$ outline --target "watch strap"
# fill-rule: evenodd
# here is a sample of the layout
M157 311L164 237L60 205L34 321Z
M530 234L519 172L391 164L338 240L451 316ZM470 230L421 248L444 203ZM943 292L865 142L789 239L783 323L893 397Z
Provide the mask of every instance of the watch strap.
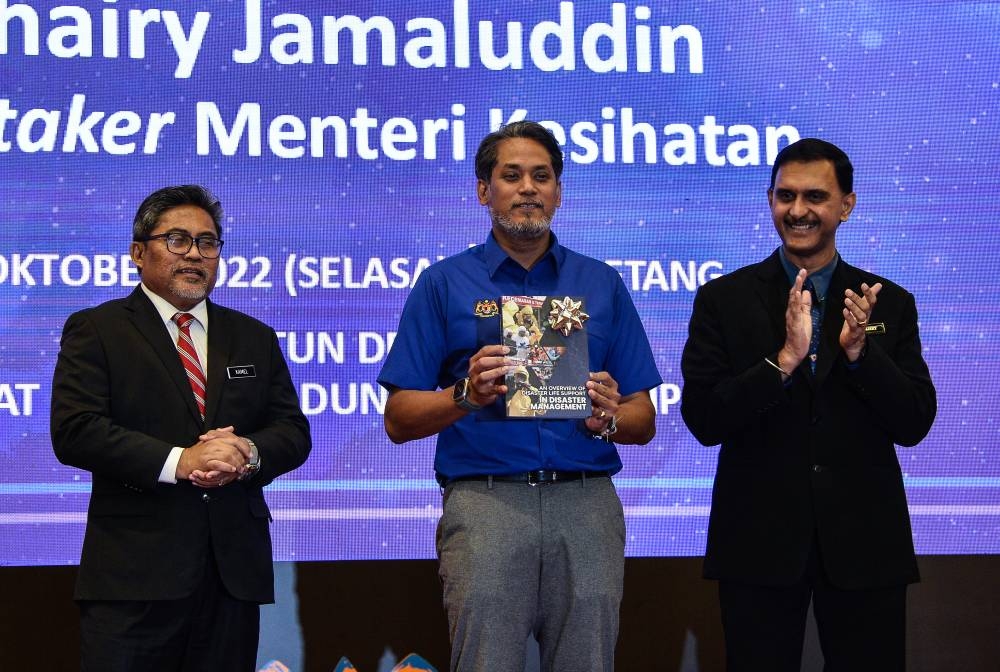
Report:
M260 469L261 458L257 447L253 440L247 437L243 437L250 447L251 451L250 457L246 465L244 465L244 471L238 478L238 480L246 480L254 476Z
M593 434L593 438L603 440L610 441L612 435L618 432L617 419L613 414L604 429Z

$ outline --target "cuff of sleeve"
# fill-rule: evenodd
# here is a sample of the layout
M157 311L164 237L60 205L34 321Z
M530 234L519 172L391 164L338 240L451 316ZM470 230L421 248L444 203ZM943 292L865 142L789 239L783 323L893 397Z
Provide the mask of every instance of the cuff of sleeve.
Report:
M782 384L786 389L792 385L793 379L793 372L786 371L778 365L778 352L769 357L764 358L764 362L779 373L783 377Z
M181 455L184 448L180 447L173 447L165 462L158 478L158 482L164 483L177 484L176 471Z
M847 369L853 371L857 369L865 358L867 354L867 344L866 342L857 360L853 362L851 362L845 358L845 364Z

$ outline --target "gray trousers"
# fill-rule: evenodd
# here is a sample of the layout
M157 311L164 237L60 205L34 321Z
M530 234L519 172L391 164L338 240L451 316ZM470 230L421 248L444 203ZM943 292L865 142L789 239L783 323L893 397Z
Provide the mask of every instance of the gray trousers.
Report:
M542 671L549 672L613 671L623 585L625 532L623 508L610 478L604 477L532 486L525 483L460 481L449 484L444 493L443 514L438 526L437 551L451 641L451 671L456 672L524 672L525 648L529 634L539 641Z

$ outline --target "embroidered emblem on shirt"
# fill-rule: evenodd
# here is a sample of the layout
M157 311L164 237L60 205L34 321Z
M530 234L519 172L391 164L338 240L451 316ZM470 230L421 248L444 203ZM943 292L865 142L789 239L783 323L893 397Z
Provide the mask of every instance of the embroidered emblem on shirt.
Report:
M499 307L497 301L493 299L483 299L476 302L474 311L476 316L482 318L488 318L493 317L499 314Z

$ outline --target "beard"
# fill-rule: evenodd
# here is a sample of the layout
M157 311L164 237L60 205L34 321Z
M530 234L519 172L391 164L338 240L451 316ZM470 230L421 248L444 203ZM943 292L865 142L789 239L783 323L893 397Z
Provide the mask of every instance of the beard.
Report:
M527 241L537 240L545 236L550 230L552 218L543 216L536 220L524 220L516 222L490 208L489 212L493 223L512 239Z
M175 277L170 284L170 291L176 296L187 300L199 302L207 297L210 293L215 283L214 277L205 277L200 281L192 282L183 278Z
M191 285L179 286L175 285L172 289L175 295L185 299L199 301L207 297L209 292L207 286L189 286Z

